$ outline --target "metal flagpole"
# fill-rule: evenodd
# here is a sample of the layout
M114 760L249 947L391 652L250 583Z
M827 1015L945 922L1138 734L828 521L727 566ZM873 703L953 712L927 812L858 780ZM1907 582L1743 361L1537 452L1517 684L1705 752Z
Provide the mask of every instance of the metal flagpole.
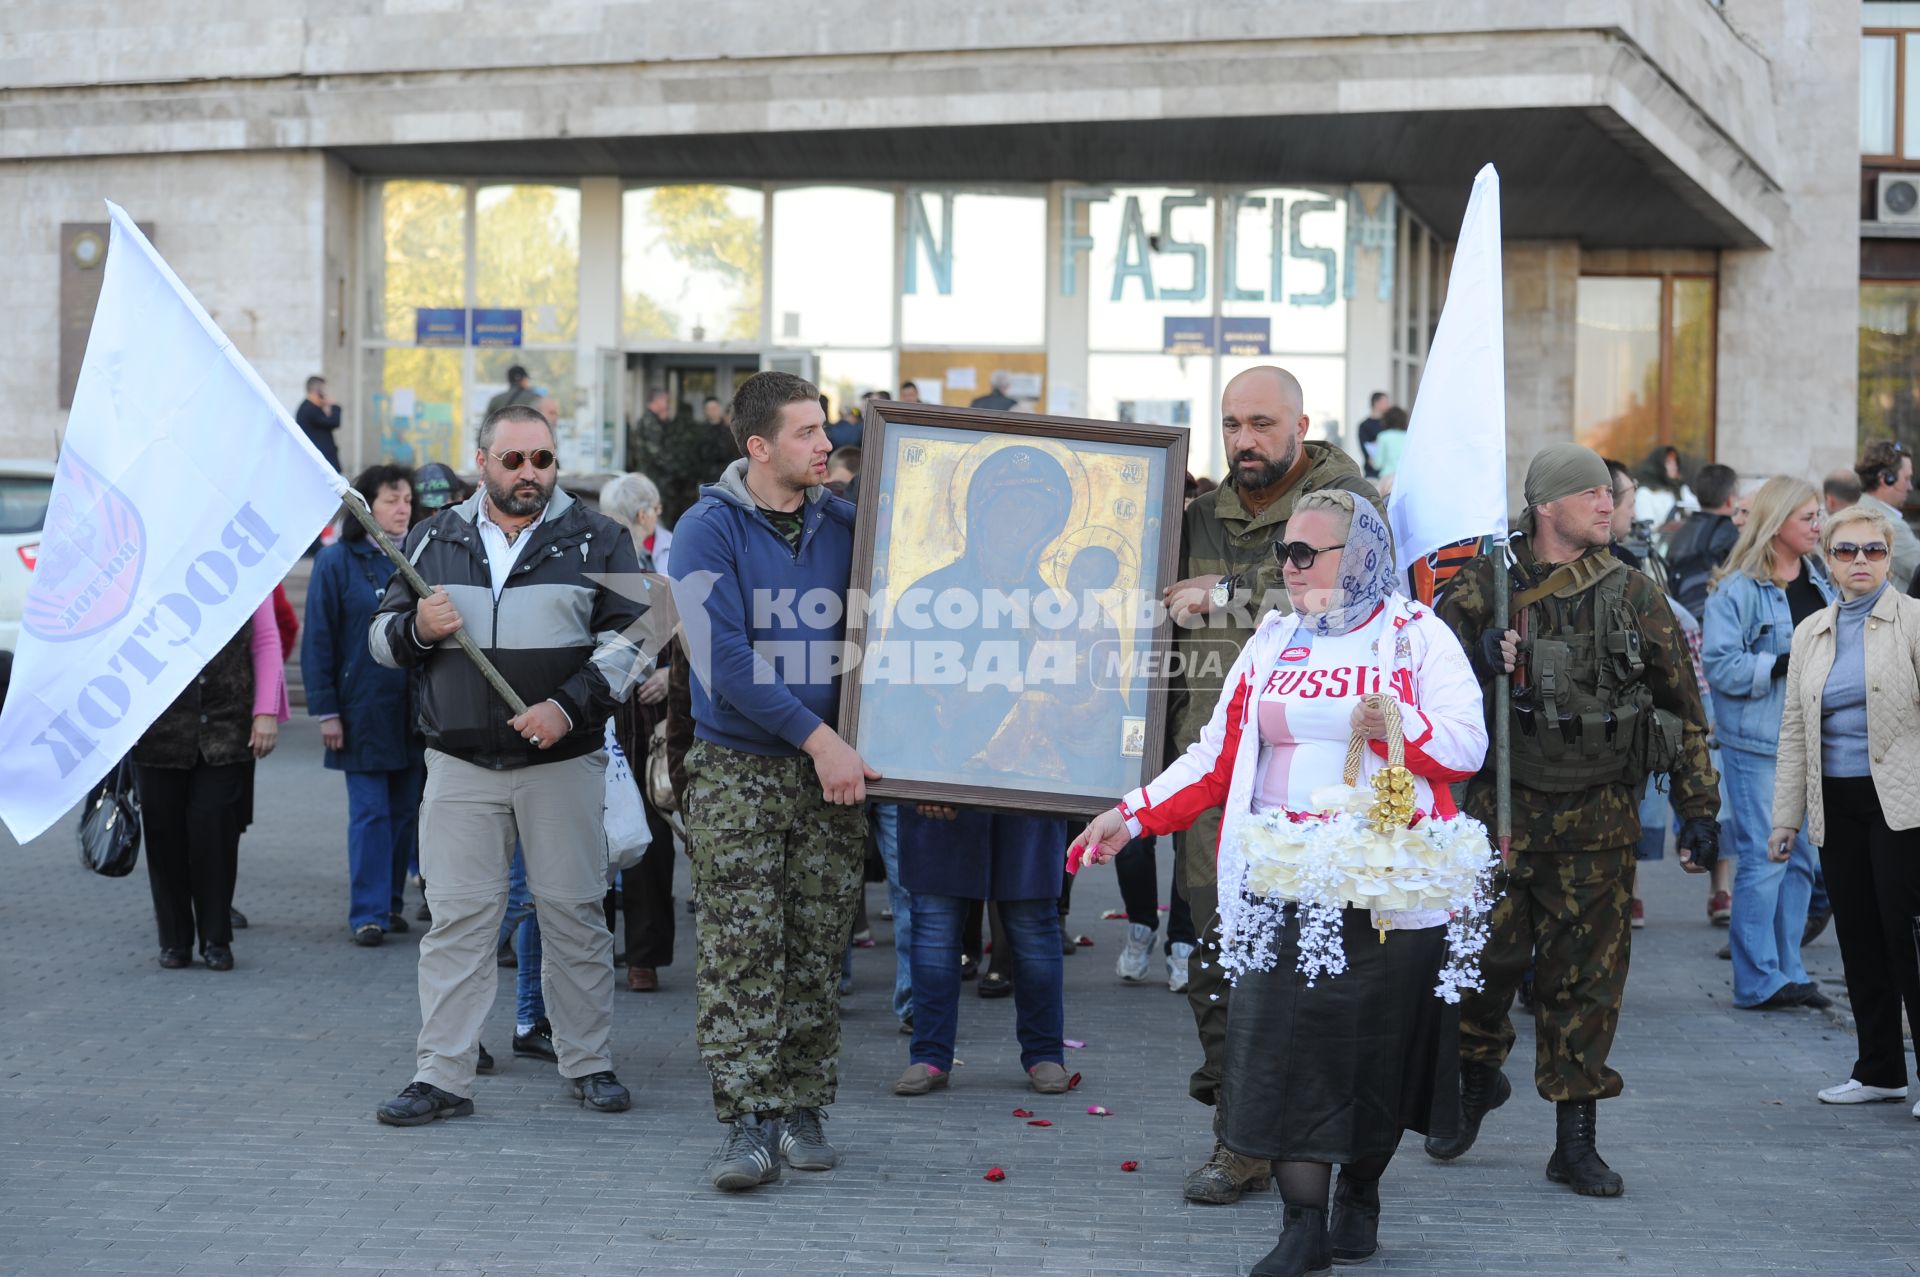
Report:
M347 484L341 491L343 505L380 547L420 598L428 598L434 591L378 525L361 494ZM453 635L456 642L516 716L525 714L528 708L463 627Z

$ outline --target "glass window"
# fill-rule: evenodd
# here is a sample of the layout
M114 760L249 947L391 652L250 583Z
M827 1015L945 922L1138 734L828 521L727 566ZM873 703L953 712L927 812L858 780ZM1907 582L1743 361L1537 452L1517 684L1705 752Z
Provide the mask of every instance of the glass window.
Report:
M1575 438L1604 456L1634 462L1663 440L1659 439L1661 282L1659 278L1591 278L1579 279L1577 301L1577 337L1575 383Z
M370 202L370 231L376 241L367 257L371 265L370 303L367 309L370 337L406 342L415 340L417 308L458 308L466 306L465 186L455 183L395 180L375 184Z
M1346 305L1338 266L1347 242L1347 202L1321 192L1292 188L1261 188L1226 195L1227 218L1223 251L1222 315L1233 317L1267 317L1270 321L1270 347L1273 352L1342 352L1346 344Z
M861 407L860 394L872 390L894 391L894 357L890 350L863 351L839 350L822 352L816 362L817 386L828 398L836 420L848 407L859 411Z
M1663 444L1678 448L1690 464L1712 459L1715 447L1716 287L1711 278L1671 276L1583 278L1578 283L1578 329L1575 376L1575 438L1604 455L1632 462Z
M1708 458L1714 452L1715 345L1715 281L1702 278L1676 278L1671 281L1669 429L1665 442L1670 442L1689 458Z
M546 185L500 185L479 187L476 200L475 306L520 310L522 341L527 344L574 341L578 327L578 295L580 198L577 189Z
M760 189L703 184L630 189L623 194L622 309L624 339L630 344L661 340L685 342L756 342L760 337L764 288L763 231L764 196Z
M1224 474L1218 432L1217 392L1214 383L1214 359L1210 356L1095 354L1089 356L1087 416L1097 420L1118 420L1187 427L1192 432L1187 469L1195 473L1218 477Z
M1860 289L1858 425L1860 443L1892 437L1912 447L1920 444L1920 283L1861 283Z
M1862 41L1860 115L1861 152L1867 155L1892 155L1895 150L1895 114L1897 94L1897 47L1893 36L1863 36Z
M772 269L773 330L768 339L778 346L886 346L893 341L892 317L895 232L894 196L889 192L847 187L807 187L776 190L773 197Z
M906 192L906 262L902 288L902 342L931 346L1041 346L1045 340L1046 274L1046 198L1042 195L1006 195L917 188Z
M436 460L463 471L472 469L471 453L459 424L463 419L463 351L454 348L373 348L365 351L369 410L378 430L377 457L412 467Z
M1214 233L1213 199L1191 189L1119 188L1095 197L1087 204L1091 247L1086 256L1087 273L1076 285L1088 289L1089 345L1093 350L1159 352L1165 348L1165 319L1213 315L1210 283Z
M42 531L50 502L52 483L51 478L29 475L0 475L0 534L29 534Z

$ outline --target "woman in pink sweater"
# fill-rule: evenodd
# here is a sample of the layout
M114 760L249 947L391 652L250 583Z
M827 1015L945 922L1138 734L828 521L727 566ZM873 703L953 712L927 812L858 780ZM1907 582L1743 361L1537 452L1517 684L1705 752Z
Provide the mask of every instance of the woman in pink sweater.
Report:
M230 910L237 866L237 851L252 762L269 754L277 742L278 725L289 717L280 640L270 597L220 650L142 736L133 751L140 800L148 873L160 943L159 964L168 969L188 967L196 940L210 970L232 970Z

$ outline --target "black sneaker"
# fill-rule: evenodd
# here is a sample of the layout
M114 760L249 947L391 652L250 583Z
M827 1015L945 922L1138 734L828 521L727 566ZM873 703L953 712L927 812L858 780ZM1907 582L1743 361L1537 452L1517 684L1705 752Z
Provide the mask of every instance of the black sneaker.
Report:
M517 956L513 949L511 939L501 940L496 952L496 958L497 966L504 969L515 969L518 965Z
M1791 986L1795 991L1799 999L1799 1005L1816 1009L1827 1009L1834 1005L1832 999L1820 991L1815 983L1809 981L1797 983Z
M586 1107L605 1112L625 1112L631 1105L630 1091L619 1082L613 1071L601 1071L570 1080L573 1093Z
M376 947L382 944L384 940L384 929L377 924L365 923L356 928L353 934L353 942L362 947Z
M725 1140L711 1167L711 1181L715 1187L724 1191L742 1191L776 1181L780 1175L780 1160L778 1152L780 1124L776 1118L751 1115L737 1119L729 1124Z
M476 1066L476 1072L480 1074L490 1074L495 1071L496 1062L481 1042L478 1046Z
M387 931L393 934L407 934L410 930L410 925L403 915L399 913L390 913L388 917Z
M416 1081L408 1085L395 1097L377 1106L375 1115L378 1121L386 1125L405 1126L423 1125L442 1118L473 1115L474 1107L471 1100L459 1097L423 1082Z
M423 900L417 911L415 916L416 920L425 923L431 923L432 918L430 906L427 902Z
M229 918L231 928L237 930L249 928L249 922L246 916L236 908L229 905Z
M532 1033L522 1035L516 1032L512 1040L512 1052L517 1056L540 1059L557 1063L557 1053L551 1039L552 1028L547 1018L543 1017L534 1023Z
M784 1115L779 1146L787 1164L794 1169L808 1171L830 1171L839 1164L839 1154L825 1139L823 1125L827 1115L824 1109L816 1107L792 1109Z

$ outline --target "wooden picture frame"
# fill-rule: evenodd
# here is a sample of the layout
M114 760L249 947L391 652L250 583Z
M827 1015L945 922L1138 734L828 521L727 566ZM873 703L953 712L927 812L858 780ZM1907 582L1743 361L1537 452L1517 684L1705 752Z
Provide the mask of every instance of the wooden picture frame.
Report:
M873 798L1034 813L1092 815L1159 773L1163 764L1168 688L1160 667L1174 640L1160 595L1177 577L1188 439L1184 428L875 400L865 414L840 713L840 732L882 778L866 786Z

